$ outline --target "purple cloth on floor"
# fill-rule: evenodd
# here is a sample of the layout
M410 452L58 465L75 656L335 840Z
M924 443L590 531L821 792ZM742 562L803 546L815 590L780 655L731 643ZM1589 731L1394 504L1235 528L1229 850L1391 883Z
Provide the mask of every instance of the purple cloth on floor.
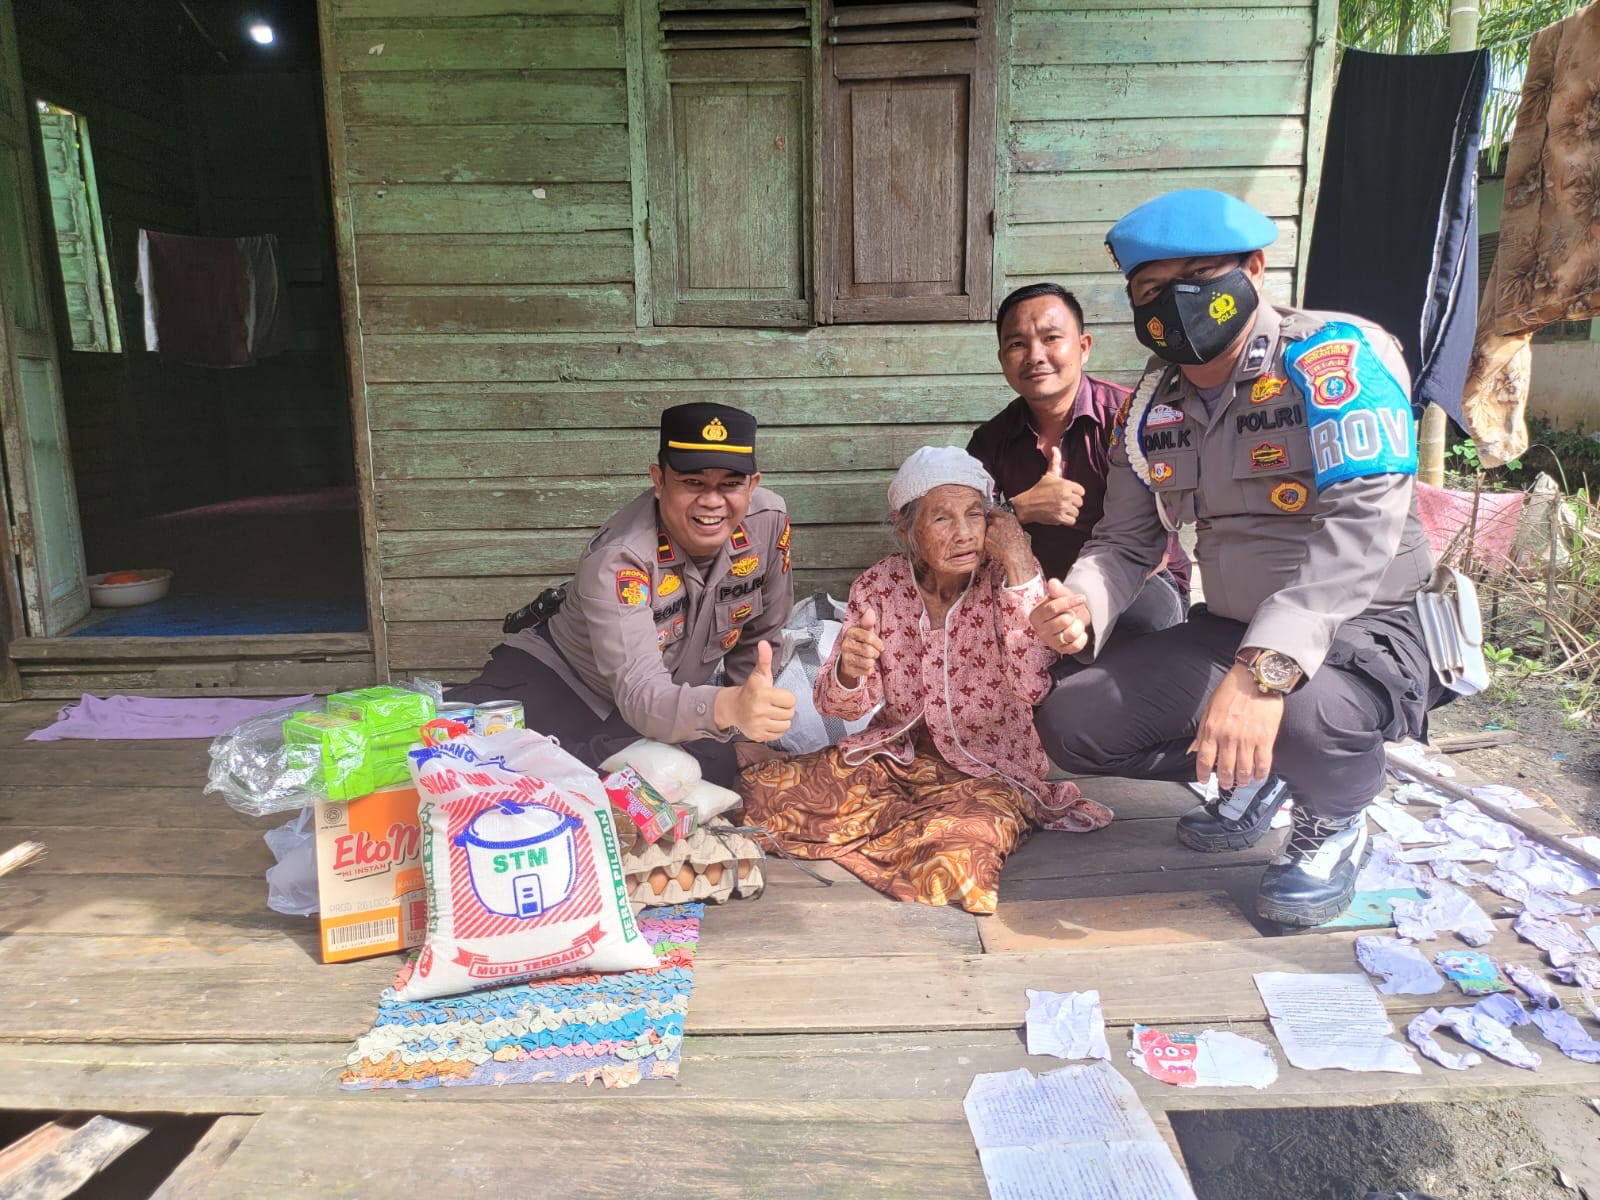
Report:
M247 719L275 709L287 709L313 700L311 694L284 699L253 700L234 698L169 699L119 695L102 698L86 694L79 703L62 708L54 725L28 734L26 740L95 739L167 739L212 738Z

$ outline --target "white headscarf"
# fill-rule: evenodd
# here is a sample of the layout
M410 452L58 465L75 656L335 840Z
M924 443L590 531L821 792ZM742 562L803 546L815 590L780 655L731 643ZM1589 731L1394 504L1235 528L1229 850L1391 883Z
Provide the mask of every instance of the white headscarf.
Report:
M888 498L891 508L897 511L940 485L957 484L972 487L980 493L986 503L992 499L994 482L979 460L957 447L921 447L908 457L888 486Z

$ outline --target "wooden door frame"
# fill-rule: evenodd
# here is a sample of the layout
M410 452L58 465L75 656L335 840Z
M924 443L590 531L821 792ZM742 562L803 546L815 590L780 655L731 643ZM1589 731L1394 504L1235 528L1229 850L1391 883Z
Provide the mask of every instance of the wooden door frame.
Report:
M346 363L363 564L362 568L370 639L377 680L389 680L388 646L383 601L383 581L378 556L375 486L369 415L366 401L365 348L359 305L360 299L354 242L353 204L351 200L334 19L330 0L317 0L320 48L319 65L323 90L323 118L327 149L338 287Z

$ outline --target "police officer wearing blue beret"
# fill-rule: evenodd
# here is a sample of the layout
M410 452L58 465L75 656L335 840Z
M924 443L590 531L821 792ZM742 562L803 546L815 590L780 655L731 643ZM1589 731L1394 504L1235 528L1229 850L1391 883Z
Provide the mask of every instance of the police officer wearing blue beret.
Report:
M1105 515L1076 563L1032 616L1046 643L1092 663L1060 685L1036 713L1043 745L1058 765L1074 772L1219 782L1219 796L1178 819L1178 837L1203 853L1255 845L1291 793L1295 800L1290 837L1260 883L1257 908L1264 918L1294 927L1320 924L1347 907L1366 844L1365 807L1384 786L1384 740L1419 735L1441 689L1428 661L1414 600L1434 566L1414 503L1416 445L1407 371L1393 337L1358 317L1273 306L1263 296L1266 248L1278 235L1273 221L1232 196L1205 189L1165 194L1135 209L1109 230L1108 247L1126 277L1136 336L1154 355L1115 427ZM1203 602L1185 625L1106 646L1117 621L1165 550L1169 530L1195 525Z

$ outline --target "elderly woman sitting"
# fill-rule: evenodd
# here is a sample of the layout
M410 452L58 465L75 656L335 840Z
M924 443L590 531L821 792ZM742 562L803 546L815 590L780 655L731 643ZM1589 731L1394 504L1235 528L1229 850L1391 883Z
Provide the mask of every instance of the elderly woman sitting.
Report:
M977 914L995 911L1000 867L1036 824L1084 832L1109 824L1111 811L1085 798L1071 782L1045 782L1049 764L1033 726L1032 709L1050 690L1049 668L1057 656L1034 634L1027 615L1044 596L1043 582L1025 534L1013 514L991 507L992 481L977 460L955 448L923 448L912 454L889 486L892 527L904 550L864 571L851 588L847 625L815 686L815 703L822 714L856 720L883 703L869 727L820 752L748 767L740 778L748 819L765 825L784 848L798 857L835 860L876 889L898 899L934 904L956 903Z

